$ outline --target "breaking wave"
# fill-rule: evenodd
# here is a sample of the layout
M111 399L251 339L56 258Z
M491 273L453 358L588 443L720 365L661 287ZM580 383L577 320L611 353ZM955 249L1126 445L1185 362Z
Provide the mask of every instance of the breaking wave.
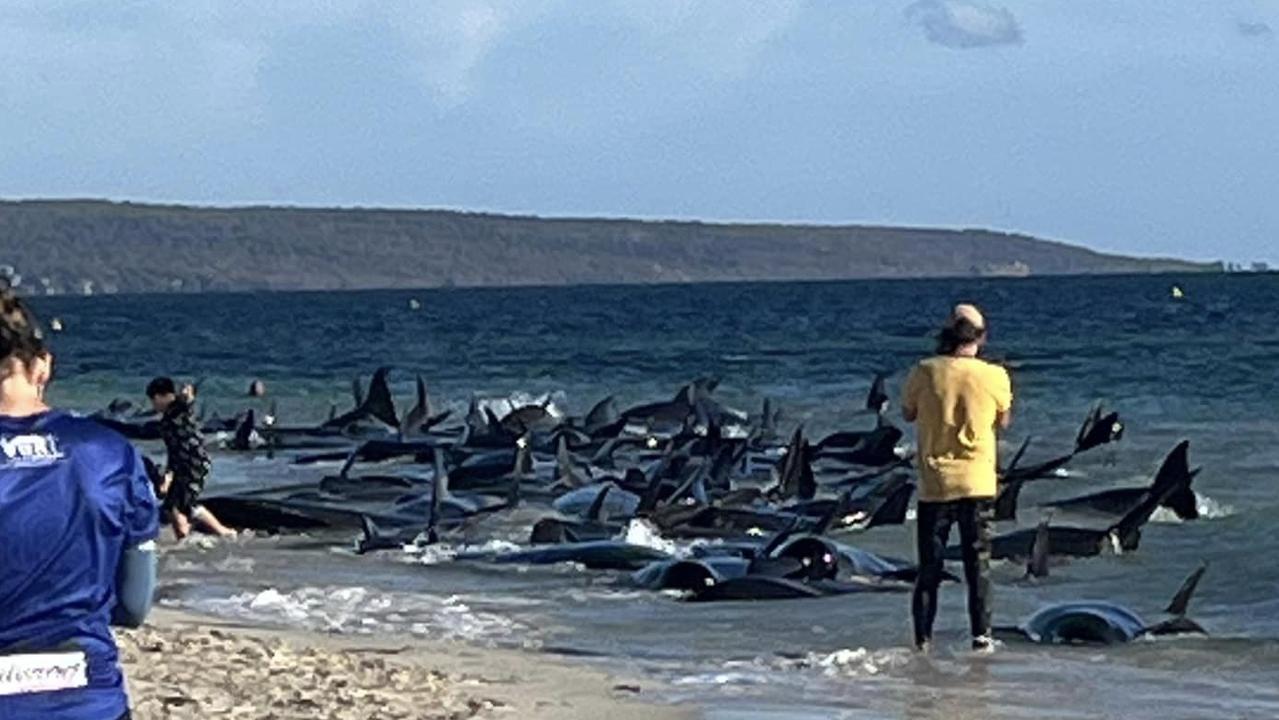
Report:
M474 610L458 596L439 597L424 595L380 592L361 587L304 587L286 594L272 587L258 592L245 592L226 598L197 599L181 605L196 611L218 616L269 624L281 624L308 630L349 634L408 632L416 636L438 639L489 640L508 638L525 630L515 621L495 614Z
M884 671L907 665L911 659L911 651L904 648L892 648L876 650L869 650L865 648L841 649L828 654L813 653L805 658L799 665L817 669L827 676L834 677L861 677L877 675Z
M629 544L651 548L672 555L680 554L680 546L673 541L663 537L657 527L647 520L641 518L631 519L626 527L622 539Z
M1217 501L1200 493L1196 493L1196 507L1201 519L1218 519L1228 517L1235 514L1235 509L1231 506ZM1159 506L1151 517L1151 522L1168 523L1179 523L1183 522L1172 510Z
M415 545L405 545L403 551L413 562L425 565L433 565L451 562L460 555L474 555L497 554L518 551L525 548L515 543L498 539L494 539L481 544L471 545L454 545L443 543L419 546Z

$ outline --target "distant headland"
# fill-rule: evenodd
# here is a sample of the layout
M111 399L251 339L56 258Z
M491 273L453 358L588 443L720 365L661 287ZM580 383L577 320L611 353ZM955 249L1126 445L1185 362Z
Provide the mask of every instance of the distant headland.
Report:
M1181 272L1223 272L1224 264L1113 255L1025 235L975 229L937 229L859 225L823 225L530 217L438 210L265 207L212 208L83 200L0 201L0 271L32 294L80 294L262 290L316 290L492 286L655 283Z

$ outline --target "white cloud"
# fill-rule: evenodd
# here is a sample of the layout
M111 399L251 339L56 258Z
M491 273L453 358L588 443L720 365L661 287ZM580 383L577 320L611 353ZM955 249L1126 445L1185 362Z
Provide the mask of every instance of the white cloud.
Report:
M1006 8L989 4L964 0L918 0L906 8L906 16L913 23L921 27L930 42L952 48L961 49L1020 44L1023 40L1021 28L1015 16Z

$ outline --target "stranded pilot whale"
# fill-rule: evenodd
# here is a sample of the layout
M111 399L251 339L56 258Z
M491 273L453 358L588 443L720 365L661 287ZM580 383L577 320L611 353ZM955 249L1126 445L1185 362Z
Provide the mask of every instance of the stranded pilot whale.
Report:
M1188 605L1207 567L1205 563L1194 571L1184 582L1164 612L1171 618L1154 624L1148 624L1137 614L1125 607L1108 601L1078 601L1051 605L1038 611L1019 626L996 628L995 633L1002 639L1023 640L1043 644L1096 644L1109 645L1129 642L1142 637L1207 633L1200 625L1187 617Z
M1140 502L1112 526L1102 529L1052 525L1046 527L1048 552L1055 556L1089 557L1098 555L1108 548L1118 551L1135 551L1139 546L1142 526L1148 522L1155 509L1164 503L1168 497L1187 488L1195 473L1189 469L1188 455L1189 441L1182 441L1166 458L1150 488L1145 492ZM1027 558L1032 555L1037 540L1044 536L1045 528L1024 528L993 537L991 555L992 559ZM960 559L960 547L955 545L946 548L946 560Z

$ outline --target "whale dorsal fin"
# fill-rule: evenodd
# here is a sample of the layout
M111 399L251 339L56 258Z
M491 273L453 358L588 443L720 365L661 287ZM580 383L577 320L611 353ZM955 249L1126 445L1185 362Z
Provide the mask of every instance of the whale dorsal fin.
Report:
M1187 486L1193 477L1188 464L1188 453L1189 441L1183 441L1170 452L1159 469L1149 491L1144 494L1142 501L1108 530L1112 536L1118 540L1123 550L1134 550L1139 542L1141 527L1149 520L1155 509L1179 488Z
M1051 514L1047 514L1040 522L1037 528L1026 570L1026 576L1032 578L1043 578L1049 576L1050 538L1050 530Z
M612 483L604 483L593 501L586 514L587 519L594 522L603 523L607 520L607 516L605 506L605 502L610 492L614 487Z
M388 383L389 367L380 367L375 373L370 383L364 404L360 409L366 414L381 421L391 427L398 428L400 424L400 420L396 412L392 395Z
M236 430L232 444L233 448L239 450L247 450L251 449L252 436L256 428L256 418L254 410L251 408L247 410L243 419Z
M865 406L867 410L874 413L879 416L883 415L889 404L889 397L886 390L886 374L882 373L876 373L866 397Z
M450 496L449 480L444 454L438 447L433 452L434 458L433 503L433 512L438 509L439 505L446 498Z
M361 514L359 517L361 525L362 537L356 539L356 554L363 554L375 548L377 542L382 534L381 530L373 520L367 515Z
M1005 471L1005 475L1010 474L1019 464L1033 439L1033 436L1027 436L1022 443Z
M362 450L364 449L364 445L362 444L355 448L349 453L340 470L338 476L342 478L347 478L350 471L359 458Z
M1205 561L1193 572L1186 579L1164 612L1177 617L1184 617L1187 613L1189 604L1201 580L1207 569L1207 564Z

